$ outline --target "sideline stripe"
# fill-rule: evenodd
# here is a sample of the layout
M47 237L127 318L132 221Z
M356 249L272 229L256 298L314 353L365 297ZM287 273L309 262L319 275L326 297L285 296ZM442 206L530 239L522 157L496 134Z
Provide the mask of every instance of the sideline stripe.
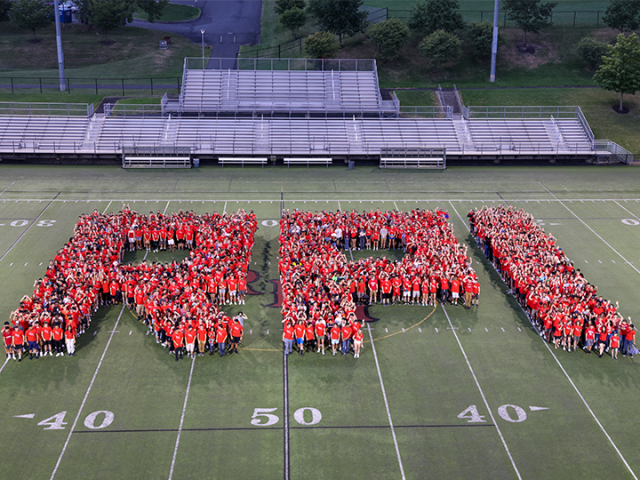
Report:
M392 420L385 390L377 356L373 339L369 323L367 326L375 361L378 374L381 386L384 401L393 438L394 442L401 475L402 479L405 480L405 475L403 467L402 461L396 436Z
M280 430L280 427L260 427L222 427L200 428L185 428L181 431L198 432L223 431L246 431L269 430ZM171 432L177 432L179 429L130 429L128 430L82 430L74 433L79 434L114 433L148 433ZM372 426L354 425L349 426L339 425L337 426L291 426L290 429L302 430L325 429L389 429L388 425L376 425ZM488 423L480 424L441 425L434 424L428 425L395 425L395 428L462 428L485 427L494 427L495 425Z
M574 389L595 421L611 444L635 480L639 480L633 471L624 457L600 422L579 390L558 359L545 340L541 336L540 339L544 344ZM452 207L468 231L469 228L464 221L453 205L451 204ZM554 194L547 189L552 196ZM540 184L545 188L544 185Z
M75 419L72 425L60 455L50 478L50 480L53 480L55 476L70 440L83 409L91 390L111 342L125 308L124 304L119 315L103 352L82 402Z
M639 217L635 214L629 210L625 208L625 207L618 203L618 201L614 201L614 203L624 210L637 219L640 220L640 217Z
M578 216L555 195L548 188L538 181L539 184L551 195L558 200L560 204L564 207L577 219L585 226L604 243L612 250L622 259L633 269L640 275L640 270L633 265L621 254L605 240L597 233L586 223Z
M189 394L195 362L195 354L192 360L192 362L186 393L183 408L176 441L170 471L168 479L171 480L173 475L177 453L179 445L180 437L183 429L183 425Z
M31 228L41 217L45 212L52 204L55 199L62 192L58 192L58 193L47 205L25 230L16 240L6 252L0 257L0 261L2 261L15 246Z
M481 395L486 408L498 433L509 458L517 476L520 480L522 478L515 463L508 447L500 429L494 418L492 411L476 376L458 336L447 312L445 307L441 306L443 310L461 351Z
M444 203L448 202L469 203L485 203L500 204L505 202L529 202L533 203L578 202L640 202L640 198L579 198L555 199L523 198L510 198L504 200L493 198L469 198L454 198L450 199L436 198L417 198L402 200L407 203L412 202L417 203L421 202ZM243 198L239 199L172 199L168 201L190 203L197 202L210 203L226 202L230 203L263 202L272 202L277 201L277 197L272 198L250 199ZM390 203L395 200L387 198L365 199L361 200L352 198L338 200L334 198L307 199L290 199L291 202L335 202L356 203L367 202L375 204ZM98 202L119 201L132 203L144 201L140 199L104 198L72 198L64 199L54 199L55 202ZM38 202L49 201L51 198L23 198L19 199L9 198L0 200L1 203L12 202ZM146 199L146 202L165 202L167 198ZM401 195L407 192L396 192Z

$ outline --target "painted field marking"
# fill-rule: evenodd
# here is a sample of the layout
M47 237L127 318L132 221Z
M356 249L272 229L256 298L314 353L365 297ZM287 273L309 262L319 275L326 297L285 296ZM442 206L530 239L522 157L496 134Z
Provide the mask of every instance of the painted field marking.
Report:
M178 448L179 446L180 438L183 426L184 420L189 394L195 362L195 354L192 359L192 363L185 397L181 418L178 431L177 437L172 459L170 471L168 479L171 480L173 475Z
M165 208L163 212L163 215L165 215L170 203L171 203L171 201L167 201L167 206L166 204Z
M8 189L16 183L16 181L13 182L1 192L0 191L0 195L4 194Z
M111 342L117 327L125 308L124 304L119 315L103 352L82 402L65 442L63 448L52 473L50 480L53 480L55 476L70 440L72 434L78 421L96 378Z
M15 415L12 417L17 418L33 419L35 416L35 414L34 413L31 414Z
M418 328L419 332L422 333L422 329L420 328Z
M1 262L9 253L15 246L24 236L36 223L45 212L52 204L54 200L51 200L47 205L41 212L24 231L9 248L0 258ZM61 193L59 191L56 197Z
M1 373L3 369L4 369L7 364L9 360L9 358L8 356L5 360L5 361L0 368L0 373Z
M540 339L543 343L558 365L593 418L611 444L635 480L638 480L638 478L630 467L626 460L613 441L580 392L577 387L547 343L541 336ZM465 222L452 204L450 204L466 228L469 229ZM540 183L552 196L553 194Z
M106 207L102 214L105 215L107 212L112 202L113 201L109 201L109 202Z
M630 266L640 275L640 270L628 262L628 260L613 247L596 232L567 206L545 186L540 182L538 182L548 193L558 200L561 205L566 209L577 219L595 235L612 250L625 262L629 263Z
M405 475L401 457L393 423L385 390L383 381L375 348L375 346L371 332L370 326L367 325L369 335L372 349L377 370L381 386L384 401L393 438L398 461L401 475L402 479L405 480Z
M397 205L395 201L395 200L393 201L396 211L398 211L399 213L400 210Z
M521 480L522 478L512 456L500 429L498 424L496 422L490 407L482 389L472 367L464 349L455 330L452 330L461 351L478 389L480 393L486 408L489 413L504 447L513 467L518 478ZM448 321L453 329L453 325L447 312L444 306L442 308Z

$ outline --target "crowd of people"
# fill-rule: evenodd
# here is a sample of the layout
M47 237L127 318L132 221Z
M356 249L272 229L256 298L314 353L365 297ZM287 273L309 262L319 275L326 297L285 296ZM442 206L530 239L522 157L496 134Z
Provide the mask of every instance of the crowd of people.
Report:
M280 276L283 294L282 307L285 351L291 354L294 341L301 356L308 349L324 354L325 342L331 346L334 356L339 345L344 356L353 347L354 355L359 356L362 343L361 326L355 315L357 305L390 304L434 305L438 302L456 305L463 297L465 309L477 306L480 289L476 274L470 266L466 246L461 246L453 234L446 212L415 209L408 213L378 210L360 213L339 211L335 212L284 211L280 223ZM356 261L348 261L346 254L349 249L371 251L402 249L406 255L400 260L372 256Z
M581 347L590 355L594 350L601 358L606 352L614 359L618 359L618 353L632 357L637 351L635 343L635 328L630 318L626 320L618 311L618 301L615 305L598 294L597 287L589 283L558 246L554 237L545 233L543 228L526 212L511 206L501 205L472 211L468 214L471 230L488 259L492 262L511 292L525 311L541 336L558 348L575 352Z
M142 215L125 206L119 214L101 214L97 211L80 217L74 229L74 235L49 263L45 276L35 282L33 296L25 296L4 327L3 336L7 356L21 361L23 354L29 353L31 359L47 355L75 355L75 339L85 331L98 307L122 303L131 309L165 347L179 359L185 351L189 356L213 354L217 345L220 356L235 352L242 337L245 316L240 314L232 319L219 309L220 305L244 303L247 275L257 223L254 213L241 210L234 214L197 214L181 211L175 214L165 215L159 212ZM123 264L125 250L171 250L176 249L189 251L183 262Z

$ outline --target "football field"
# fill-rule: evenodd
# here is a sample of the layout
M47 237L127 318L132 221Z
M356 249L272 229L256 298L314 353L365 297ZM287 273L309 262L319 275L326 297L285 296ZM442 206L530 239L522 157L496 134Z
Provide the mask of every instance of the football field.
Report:
M613 358L555 349L542 340L468 232L467 212L485 205L511 204L532 213L603 297L620 303L620 313L640 323L640 169L633 167L453 167L445 171L381 170L375 167L287 168L236 168L204 167L188 170L123 170L117 167L1 166L0 171L0 310L4 322L46 270L48 263L71 236L79 215L95 211L119 213L124 203L137 212L234 212L241 208L255 212L259 221L249 269L254 272L246 305L221 307L229 313L246 312L245 333L239 355L197 357L176 362L126 307L99 308L87 332L78 338L77 356L0 361L0 470L15 479L220 479L470 479L637 478L640 473L640 440L636 410L640 393L639 358ZM446 209L459 243L467 244L481 287L479 308L371 305L361 358L315 354L284 356L278 293L279 218L283 209L347 211L434 209ZM169 261L179 253L126 253L126 262Z

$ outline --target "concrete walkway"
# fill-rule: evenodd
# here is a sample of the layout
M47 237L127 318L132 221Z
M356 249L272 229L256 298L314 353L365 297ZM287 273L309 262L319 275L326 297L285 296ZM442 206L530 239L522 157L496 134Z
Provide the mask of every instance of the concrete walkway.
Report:
M200 45L202 41L201 29L205 30L204 39L206 45L212 46L209 58L236 58L238 52L241 45L250 43L255 44L259 43L262 0L196 0L172 0L173 3L196 6L202 10L202 14L199 19L188 22L164 23L152 23L135 20L129 25L137 27L169 32L181 35Z

